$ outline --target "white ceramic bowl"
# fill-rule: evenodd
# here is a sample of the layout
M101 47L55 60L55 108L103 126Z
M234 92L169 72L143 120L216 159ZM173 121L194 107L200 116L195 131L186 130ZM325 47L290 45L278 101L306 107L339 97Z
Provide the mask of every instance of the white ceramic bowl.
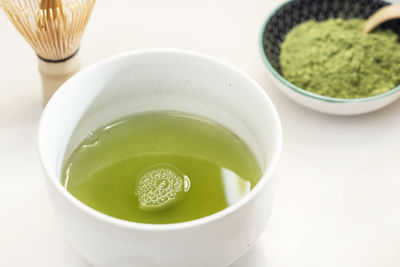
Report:
M282 137L280 121L273 104L261 87L243 72L219 60L194 52L158 49L133 52L116 56L96 64L80 72L65 83L52 98L43 112L39 128L39 151L42 164L47 176L46 180L50 197L63 232L74 248L95 266L108 267L213 266L227 266L243 254L254 244L266 225L270 213L274 188L273 174L280 156ZM255 154L264 172L263 177L247 196L228 208L212 215L196 220L174 224L146 224L130 222L114 218L101 213L87 206L72 196L60 183L61 171L64 159L88 132L124 115L153 110L173 110L194 113L211 119L224 125L246 141Z
M324 0L319 2L315 1L302 0L300 1L287 1L273 11L267 19L262 28L259 40L260 53L273 83L287 96L296 102L304 106L313 110L329 114L338 115L356 115L371 112L382 108L397 100L400 96L400 85L387 92L371 97L353 99L333 98L313 93L296 86L288 81L273 67L264 50L264 38L265 34L276 35L275 31L279 33L286 31L289 23L298 23L298 15L299 17L298 7L302 6L302 11L300 16L309 16L309 19L314 19L316 10L320 13L318 18L322 18L328 14L324 8L337 4L337 1ZM373 4L369 1L363 1L353 8L354 1L345 1L346 5L340 2L333 12L329 17L339 12L338 16L343 16L339 14L351 14L355 16L361 16L357 10L360 4L371 10L376 9L385 2L381 2ZM278 28L272 27L266 28L273 20L279 24ZM285 37L279 36L280 40Z

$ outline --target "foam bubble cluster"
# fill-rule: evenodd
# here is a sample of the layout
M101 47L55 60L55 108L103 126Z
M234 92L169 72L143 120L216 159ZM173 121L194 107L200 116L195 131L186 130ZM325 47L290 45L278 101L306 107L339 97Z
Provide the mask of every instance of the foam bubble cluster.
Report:
M158 210L167 208L175 205L181 201L190 187L190 182L189 178L176 168L169 164L157 164L146 169L139 174L135 193L138 197L139 207L144 210Z

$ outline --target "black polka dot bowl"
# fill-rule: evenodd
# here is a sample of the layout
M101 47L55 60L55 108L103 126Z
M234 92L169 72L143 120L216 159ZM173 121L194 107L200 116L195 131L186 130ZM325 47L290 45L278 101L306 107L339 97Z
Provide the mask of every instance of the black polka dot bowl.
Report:
M283 4L274 11L267 19L262 29L260 39L260 47L261 55L268 70L272 80L275 84L283 93L296 102L313 110L325 113L337 115L353 115L362 114L374 111L384 107L393 102L400 97L400 85L387 92L371 97L351 99L334 98L316 94L305 90L296 86L288 81L282 76L279 58L281 50L281 45L284 40L286 35L292 28L301 23L310 20L322 21L331 18L339 18L348 19L357 18L366 19L378 9L390 3L378 0L293 0ZM400 20L392 20L381 25L380 28L387 28L391 29L400 36Z

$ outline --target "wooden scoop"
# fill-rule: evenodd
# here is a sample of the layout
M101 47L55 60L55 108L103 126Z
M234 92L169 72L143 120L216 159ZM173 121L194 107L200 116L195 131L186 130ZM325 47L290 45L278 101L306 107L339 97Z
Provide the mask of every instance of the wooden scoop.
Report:
M389 20L395 19L399 19L400 17L400 4L395 4L397 5L389 5L382 8L378 10L371 16L369 18L365 24L363 31L364 34L367 34L379 25Z

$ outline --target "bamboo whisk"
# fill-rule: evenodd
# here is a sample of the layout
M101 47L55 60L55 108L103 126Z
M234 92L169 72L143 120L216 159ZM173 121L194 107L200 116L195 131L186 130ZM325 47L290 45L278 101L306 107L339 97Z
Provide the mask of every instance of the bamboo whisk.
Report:
M39 58L39 68L42 78L44 104L46 104L50 97L59 87L63 83L70 77L78 71L80 67L80 61L77 55L82 35L90 17L95 1L96 0L0 0L0 7L3 9L10 20L35 51Z

